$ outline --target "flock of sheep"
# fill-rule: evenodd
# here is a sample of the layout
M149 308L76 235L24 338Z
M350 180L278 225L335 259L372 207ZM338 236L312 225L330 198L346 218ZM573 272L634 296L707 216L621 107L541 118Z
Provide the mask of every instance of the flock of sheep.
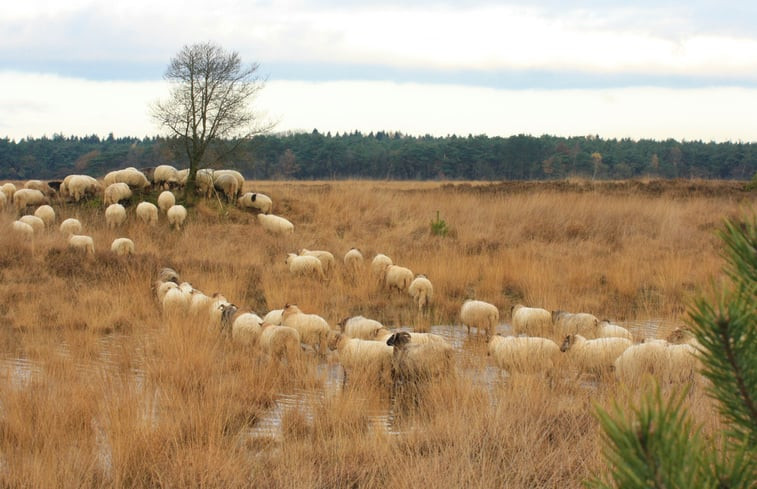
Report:
M334 350L347 376L358 375L395 385L455 375L455 350L444 337L434 334L389 330L377 321L360 316L342 319L333 329L326 319L316 314L303 312L293 303L260 317L252 311L242 312L221 294L207 295L179 278L174 269L162 269L154 286L156 296L165 317L192 318L213 326L236 342L255 347L276 358L290 360L302 354L304 347L324 357ZM636 342L629 330L587 313L573 313L516 305L511 308L512 336L495 335L501 315L495 305L479 300L469 300L461 304L459 316L469 335L472 327L487 337L489 354L497 366L511 375L540 374L552 379L567 370L604 378L612 374L625 383L636 383L646 374L667 382L685 382L697 378L699 346L686 330L678 328L666 339L646 339ZM128 168L108 173L101 181L87 175L71 175L59 182L28 181L20 190L11 182L0 186L0 209L12 207L21 215L12 225L13 231L30 238L55 224L56 214L50 203L53 198L77 202L90 196L103 196L105 224L116 230L126 222L127 212L122 202L149 188L163 189L155 204L140 201L135 208L136 217L146 225L157 225L161 211L172 228L181 229L187 217L187 210L177 203L172 190L186 184L187 172L163 164L148 172ZM237 171L200 169L197 173L197 191L206 197L212 197L213 192L245 209L256 210L259 223L269 233L288 234L294 233L294 225L285 218L271 214L272 202L269 196L251 192L242 194L244 179ZM393 262L386 254L376 254L370 262L370 274L381 289L409 294L420 313L426 312L433 299L433 286L429 279ZM328 251L302 249L287 256L286 263L291 273L326 280L337 266L335 256ZM69 217L60 224L60 232L66 236L70 247L94 253L93 237L84 234L81 222ZM366 261L361 251L354 247L345 254L342 261L347 273L357 277L364 273ZM131 238L119 237L112 242L110 250L119 255L134 254L135 246Z
M186 185L189 170L179 170L169 165L161 165L144 171L131 167L110 172L101 180L88 175L70 174L60 181L28 180L21 189L9 181L0 186L0 211L13 208L20 217L12 223L12 231L29 240L55 224L57 216L52 203L77 202L94 197L100 197L105 207L104 222L109 229L119 229L127 221L128 213L124 203L150 189L165 189L158 195L157 205L143 200L135 206L135 217L145 225L156 226L159 222L159 214L163 213L169 226L177 231L184 226L188 213L184 206L176 203L176 198L172 190L181 189ZM293 224L284 218L270 214L272 207L272 199L264 194L252 192L241 193L245 178L236 170L223 170L201 169L197 171L196 186L198 193L209 198L215 193L244 209L249 209L259 213L258 220L266 231L276 233L293 233ZM93 254L95 250L93 237L83 234L83 224L76 218L67 218L59 225L60 232L66 237L69 247ZM135 243L129 237L118 237L111 244L111 251L119 255L126 255L135 253Z

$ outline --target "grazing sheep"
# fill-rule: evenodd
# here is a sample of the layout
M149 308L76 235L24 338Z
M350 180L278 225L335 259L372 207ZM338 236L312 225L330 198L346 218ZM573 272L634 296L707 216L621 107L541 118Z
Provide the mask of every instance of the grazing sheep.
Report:
M100 192L103 186L93 177L86 175L70 175L65 178L61 187L61 196L65 197L69 196L73 197L74 201L79 202L82 198L94 196Z
M316 256L300 256L293 253L289 253L285 262L288 266L291 273L297 275L314 276L322 280L327 279L323 270L322 262Z
M625 328L616 324L611 323L609 320L605 319L599 322L597 333L597 337L603 338L612 337L616 337L625 338L633 342L633 335Z
M8 204L12 203L14 194L17 189L13 183L7 182L1 186L0 185L0 190L5 196Z
M178 182L178 186L183 188L186 184L188 179L189 174L189 170L188 168L186 169L178 170L177 172Z
M67 236L75 234L80 234L83 228L81 223L78 219L72 218L66 218L61 224L59 228L61 233Z
M313 256L317 258L321 261L324 273L328 274L333 268L335 263L335 259L332 253L324 250L310 250L303 248L297 253L301 256Z
M280 360L285 358L289 361L297 359L301 353L301 338L299 333L296 329L287 326L273 325L264 322L261 326L261 331L259 339L259 344L262 350L269 355Z
M39 233L43 232L45 228L45 224L43 220L37 216L31 215L25 215L18 219L20 221L30 225L33 229L35 233Z
M237 314L238 308L233 304L220 304L220 308L222 312L221 327L222 332L230 333L233 341L245 345L252 345L258 342L261 332L261 325L264 321L258 315L253 312L248 312Z
M408 292L418 306L418 310L421 311L428 308L433 297L433 287L431 282L425 275L419 274L413 279L408 288Z
M169 267L164 267L159 270L158 275L158 280L162 282L173 282L178 285L180 278L179 274L173 269Z
M178 289L179 287L177 283L173 282L166 282L156 281L155 288L156 298L159 304L162 305L163 301L169 290L174 289Z
M393 347L392 366L392 375L394 383L426 381L452 375L454 374L454 348L447 343L432 342L426 343L417 343L412 341L409 332L398 332L393 334L386 340L386 344Z
M355 248L351 248L344 256L344 263L349 273L350 273L354 276L358 276L361 271L363 267L364 262L364 258L362 254L359 249Z
M264 194L259 193L247 192L238 199L238 205L243 208L249 208L257 210L265 214L269 214L272 209L272 202L271 198Z
M209 168L198 169L195 176L196 188L197 193L207 198L211 197L214 186L213 185L213 176L214 170Z
M275 309L268 312L263 318L263 322L268 323L274 325L281 325L282 319L283 309Z
M285 218L271 214L261 214L263 213L257 215L258 220L266 232L277 234L292 234L294 231L294 225Z
M157 225L158 221L158 208L153 204L149 202L140 202L136 208L136 214L139 219L145 224L152 226Z
M701 364L700 360L701 350L689 343L673 344L669 343L666 348L667 357L666 372L664 379L669 382L680 384L695 381L701 368Z
M169 287L163 296L161 303L164 317L168 318L170 317L185 318L188 312L191 302L192 295L193 294L180 286L174 287Z
M380 284L384 284L384 278L387 268L391 265L393 265L391 258L384 254L376 254L371 263L371 273L374 278Z
M6 196L6 194L1 191L0 192L0 211L4 211L7 206L7 203L8 199Z
M645 340L644 342L630 346L614 361L614 369L616 378L620 381L630 385L638 385L645 375L651 375L660 379L667 370L668 356L666 348L667 344L664 340Z
M389 265L384 273L384 284L387 289L392 290L396 290L399 292L406 292L414 278L414 274L410 269L396 265Z
M42 205L35 210L34 215L39 218L43 220L46 226L48 227L54 224L56 217L54 209L49 205Z
M157 201L159 209L164 213L167 213L168 209L174 205L175 205L176 201L175 197L173 193L167 190L165 190L159 194Z
M115 203L108 206L105 211L105 216L107 225L109 229L113 229L124 224L127 218L127 214L125 209L123 205Z
M569 352L569 358L573 365L577 367L579 375L583 372L597 374L601 376L611 371L616 360L625 350L632 346L632 342L628 339L615 337L605 338L588 339L578 334L569 334L565 338L560 349L563 352Z
M380 337L380 335L387 333L391 334L381 323L375 320L366 318L362 316L353 316L355 317L346 318L339 322L338 324L342 332L347 336L353 338L357 338L367 340L375 340Z
M40 190L22 188L17 190L13 195L13 203L18 212L24 211L27 206L37 206L45 204L49 204L49 200Z
M222 169L213 171L213 179L214 183L220 176L229 175L233 176L236 180L238 190L241 191L244 186L245 180L243 175L239 171L230 169ZM237 197L235 194L235 198Z
M145 174L133 167L123 169L109 172L104 178L103 181L106 187L115 183L124 183L133 189L146 189L151 185Z
M40 180L29 180L24 184L24 188L38 190L47 196L51 196L55 195L55 191L46 183Z
M450 344L444 337L437 334L416 332L406 332L410 335L410 342L420 344L439 343ZM395 333L386 329L383 329L377 333L376 340L385 342Z
M233 174L218 174L221 172L217 170L214 174L214 178L213 183L215 190L220 191L228 202L233 202L235 201L240 189L238 180Z
M133 194L131 189L125 182L117 182L106 187L104 191L103 204L108 205L115 204L131 198Z
M573 334L578 334L586 338L598 338L599 320L594 315L587 313L572 313L557 310L552 312L552 319L556 334L563 338L568 335Z
M555 336L551 312L545 309L532 307L527 307L521 304L514 304L511 309L511 322L513 334L518 335L522 334L533 337L552 338Z
M91 255L94 255L94 241L91 236L83 235L71 235L68 239L68 244L70 248L83 251Z
M373 377L380 385L389 386L391 382L391 377L393 353L393 347L384 342L375 341L356 338L352 338L345 334L334 333L329 342L329 349L337 351L339 361L344 371L343 386L347 384L347 379L354 376L369 381Z
M300 335L301 342L312 347L319 355L325 354L328 340L331 330L326 320L315 314L308 314L304 313L294 304L287 304L284 309L282 315L282 325L291 327L297 330Z
M174 167L170 165L157 165L153 171L152 179L154 187L161 188L171 188L179 185L179 177L178 170Z
M187 212L186 208L182 205L172 205L168 210L166 214L168 222L170 226L177 230L181 229L187 217Z
M551 339L540 337L524 337L493 335L488 343L488 355L492 357L497 366L511 374L529 374L542 373L553 374L560 361L560 347Z
M129 255L133 255L135 253L135 249L134 242L128 238L123 237L114 239L111 245L111 251L119 256Z
M14 232L18 235L25 237L23 238L31 239L34 234L34 228L29 224L19 220L17 220L12 223L12 228Z
M466 300L461 307L460 314L461 323L466 326L470 335L470 327L476 327L478 335L484 330L487 338L494 334L499 320L499 311L497 307L492 304L478 300Z

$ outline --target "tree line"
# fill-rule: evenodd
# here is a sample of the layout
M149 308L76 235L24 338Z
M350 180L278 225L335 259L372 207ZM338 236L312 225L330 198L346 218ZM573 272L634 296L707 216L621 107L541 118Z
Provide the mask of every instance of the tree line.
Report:
M343 179L347 178L409 180L544 180L570 178L621 179L644 177L722 179L748 180L757 173L757 148L755 143L658 140L606 139L593 136L571 137L516 135L508 137L493 137L481 135L434 137L405 135L397 132L326 134L315 130L311 131L259 135L243 141L220 140L209 146L203 162L205 167L238 169L249 179ZM111 170L131 166L139 168L168 164L181 168L188 167L187 158L177 139L164 137L116 138L112 134L105 138L55 135L51 138L0 139L0 179L59 179L74 172L99 177Z

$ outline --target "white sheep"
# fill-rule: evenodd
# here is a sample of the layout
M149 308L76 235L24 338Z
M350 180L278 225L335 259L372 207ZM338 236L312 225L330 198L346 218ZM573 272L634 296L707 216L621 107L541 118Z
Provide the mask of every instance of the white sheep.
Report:
M119 256L129 255L133 255L135 252L135 246L133 241L128 238L123 237L114 239L111 245L111 251Z
M183 188L186 184L188 179L189 174L189 170L188 168L186 169L178 170L177 172L178 182L178 186Z
M192 298L192 294L180 285L176 287L169 287L163 296L161 303L164 317L169 318L183 318L187 315Z
M137 189L145 189L149 187L150 183L145 174L133 167L123 169L109 172L104 178L103 181L106 187L114 183L126 183L130 188Z
M243 208L249 208L257 210L265 214L269 214L272 209L272 202L271 198L264 194L251 192L247 192L238 199L238 205Z
M170 226L177 230L181 229L187 217L187 212L186 208L182 205L177 204L170 207L166 213L168 222Z
M108 205L115 204L131 198L133 194L131 189L125 182L118 182L107 186L104 191L103 204Z
M219 170L214 173L214 178L213 182L214 188L224 196L228 202L233 202L235 201L240 189L239 182L235 176L227 173L223 173Z
M563 338L568 335L573 334L578 334L586 338L598 338L599 319L595 316L589 313L572 313L558 310L552 312L553 324L557 335Z
M234 177L236 181L236 186L239 192L244 186L245 180L243 175L239 171L230 169L222 169L213 171L213 183L219 178L226 175L230 175ZM238 197L235 194L234 198Z
M630 346L614 361L614 369L616 378L620 381L630 385L638 385L645 375L650 375L661 380L667 369L668 363L667 342L663 340L644 340L644 342Z
M271 214L261 214L263 213L257 215L257 219L267 233L268 232L274 234L292 234L294 231L294 225L285 218Z
M408 294L412 297L414 302L418 305L418 310L421 311L428 308L433 297L433 286L430 280L424 274L419 274L413 279L408 288Z
M630 331L622 326L615 324L606 319L599 322L597 333L597 337L616 337L625 338L633 342L633 336Z
M264 322L261 326L261 331L259 339L259 345L262 351L273 357L280 359L286 358L289 361L297 359L301 353L301 338L299 333L296 329L287 326L273 325Z
M162 164L155 167L152 180L154 185L159 188L165 188L173 186L178 186L179 182L179 176L178 171L174 166Z
M29 180L24 184L24 188L38 190L47 196L52 196L55 194L55 190L50 187L47 183L37 179L32 179L34 180Z
M55 210L49 205L41 205L35 210L34 215L42 219L46 227L48 227L54 224L56 217Z
M369 340L375 340L380 338L384 333L388 337L391 333L378 321L360 316L353 316L355 317L346 318L339 322L338 324L342 332L348 337Z
M12 228L14 232L18 235L23 237L26 239L31 239L34 234L34 228L27 223L19 220L17 220L12 223Z
M274 325L281 325L282 319L283 309L275 309L268 312L263 318L263 322L268 323Z
M467 300L461 305L460 316L462 324L466 327L469 335L471 327L475 327L479 334L484 331L488 339L495 332L499 319L499 311L496 306L487 302L478 300Z
M127 218L127 214L125 209L123 205L115 203L108 206L105 211L105 215L106 223L109 229L113 229L124 224Z
M11 182L7 182L0 186L0 190L5 196L8 204L12 203L14 194L18 188Z
M20 216L19 221L23 222L31 226L35 233L39 233L43 232L45 228L45 224L43 220L37 216L31 215L25 215L21 217Z
M163 301L169 290L174 289L179 289L178 283L173 282L169 281L163 282L157 280L155 288L156 296L158 303L162 305Z
M8 198L7 198L5 193L1 191L0 192L0 211L1 211L5 210L8 205Z
M380 254L375 255L371 263L371 273L375 280L380 284L384 284L384 278L387 267L394 264L390 257L384 254L378 253Z
M346 268L353 276L357 276L361 271L363 267L364 263L364 258L360 250L356 248L351 248L345 255L343 260Z
M219 306L222 312L221 327L222 332L230 333L233 341L245 345L252 345L258 342L261 332L261 324L265 321L253 312L238 313L238 309L236 305L226 303Z
M542 308L532 307L528 307L522 304L514 304L511 309L511 323L513 334L518 335L522 334L533 337L551 338L555 336L551 312Z
M628 339L615 337L605 338L588 339L578 334L568 334L565 338L560 348L561 352L568 352L569 358L571 362L578 370L579 375L583 372L604 375L611 371L616 360L625 350L632 346L632 342Z
M157 201L159 209L164 213L167 213L168 209L174 205L175 205L176 201L174 194L170 191L166 190L159 194Z
M13 195L13 202L16 209L20 212L24 210L28 206L37 206L45 204L49 204L49 200L40 190L23 188L17 190Z
M178 285L180 278L179 274L172 268L168 267L164 267L159 270L158 275L158 280L162 282L173 282Z
M550 339L542 337L516 336L509 336L493 335L488 343L488 353L499 368L505 370L510 374L531 374L540 373L553 374L561 359L559 345Z
M59 228L61 233L67 236L75 234L80 234L83 228L81 223L78 219L74 218L66 218L61 224Z
M213 176L214 170L209 168L204 168L202 169L198 169L195 176L196 188L197 192L201 195L205 196L206 198L212 196L213 186Z
M315 314L307 314L301 311L297 305L293 304L287 304L284 308L282 315L282 325L291 327L295 329L299 332L302 343L309 345L320 355L325 354L331 329L325 319Z
M313 256L317 258L321 261L324 273L329 274L334 267L335 261L334 255L331 252L323 250L310 250L303 248L297 253L301 256Z
M425 381L454 375L454 348L447 343L434 342L424 343L413 342L409 333L405 332L398 332L393 334L386 340L386 344L393 347L392 366L392 375L394 383L412 382Z
M410 332L406 332L409 336L412 343L424 344L431 343L439 343L450 344L443 336L432 333ZM385 329L383 329L377 333L376 340L386 342L395 332Z
M70 248L77 250L83 251L93 256L94 252L94 241L92 237L87 235L77 235L75 234L68 237L68 244Z
M70 175L65 178L61 188L61 196L65 197L69 195L78 203L82 198L94 196L101 191L102 185L93 177L86 175Z
M300 256L293 253L289 253L285 261L291 273L296 275L313 276L322 280L327 279L323 270L322 262L316 256Z
M396 265L389 265L384 272L384 286L390 290L396 290L399 292L406 292L414 278L413 272L408 268Z
M157 225L158 221L158 208L153 204L149 202L140 202L136 208L136 214L139 219L145 224L152 226Z
M343 387L347 382L348 377L356 377L360 380L365 380L369 382L373 379L381 385L390 385L391 380L392 364L394 348L383 342L354 338L344 334L334 333L329 342L329 349L337 351L339 361L344 370Z

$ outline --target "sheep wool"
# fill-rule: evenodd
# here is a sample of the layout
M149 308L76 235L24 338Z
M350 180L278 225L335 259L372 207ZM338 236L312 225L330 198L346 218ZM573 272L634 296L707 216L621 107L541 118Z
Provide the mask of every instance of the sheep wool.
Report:
M181 229L187 217L187 212L186 208L182 205L173 205L168 209L167 214L166 212L169 225L176 230Z
M540 337L526 337L493 335L489 341L488 346L488 353L493 359L497 366L511 374L518 373L523 374L552 373L560 360L560 347L551 339Z
M527 336L550 338L554 337L554 331L551 312L545 309L525 306L522 304L515 304L511 309L511 323L514 336L515 335L523 334Z
M119 256L132 255L135 253L135 249L134 242L128 238L122 237L114 239L111 245L111 251Z
M292 234L294 231L294 225L285 218L271 214L261 214L263 213L257 215L257 219L267 233L268 232L274 234Z
M354 276L357 276L363 268L364 258L360 250L356 248L351 248L345 255L343 260L346 268L348 272Z
M428 308L433 297L433 286L430 280L426 276L421 274L415 277L408 287L408 292L418 307L418 310L421 311Z
M323 271L327 274L333 269L335 263L335 259L332 253L324 250L309 250L303 248L297 253L301 256L313 256L317 258L321 261Z
M136 208L136 214L139 219L145 224L152 226L157 225L158 221L158 208L153 204L149 202L140 202Z
M47 227L51 226L55 223L56 215L54 209L49 205L41 205L35 210L34 215L42 219Z
M18 220L25 223L31 226L35 233L40 233L44 231L45 225L44 221L40 218L34 215L24 215Z
M112 229L122 225L126 220L127 216L126 211L123 205L116 203L110 205L106 208L105 215L107 225L109 229Z
M326 279L321 260L314 256L300 256L293 253L289 253L285 262L288 266L291 273L296 275L311 276L324 280Z
M606 338L587 339L580 335L576 334L571 334L566 336L560 349L563 352L568 352L570 361L577 369L579 373L585 372L602 375L611 371L614 363L621 354L633 344L627 339L614 337Z
M325 354L331 329L325 319L315 314L309 314L303 313L295 304L287 304L284 309L282 315L282 325L291 327L297 330L301 338L301 342L312 347L317 353L321 355Z
M499 320L499 311L496 306L487 302L478 300L467 300L462 304L460 312L460 318L463 325L467 327L468 334L470 334L471 327L475 327L479 334L483 331L489 337L494 334Z
M167 190L160 193L157 200L159 209L164 213L167 213L168 209L169 209L177 202L173 193Z
M291 327L286 326L272 325L264 322L261 326L261 331L259 339L259 344L262 350L269 355L280 360L285 358L289 361L295 360L301 355L301 338L297 330Z
M384 274L384 286L390 290L396 290L399 292L403 292L407 291L414 277L413 271L408 268L396 265L389 265Z
M91 236L83 235L71 235L68 239L68 243L70 248L82 251L93 256L94 252L94 241Z
M73 218L66 218L61 224L59 228L61 233L67 236L75 234L80 234L83 228L81 222L77 219Z

